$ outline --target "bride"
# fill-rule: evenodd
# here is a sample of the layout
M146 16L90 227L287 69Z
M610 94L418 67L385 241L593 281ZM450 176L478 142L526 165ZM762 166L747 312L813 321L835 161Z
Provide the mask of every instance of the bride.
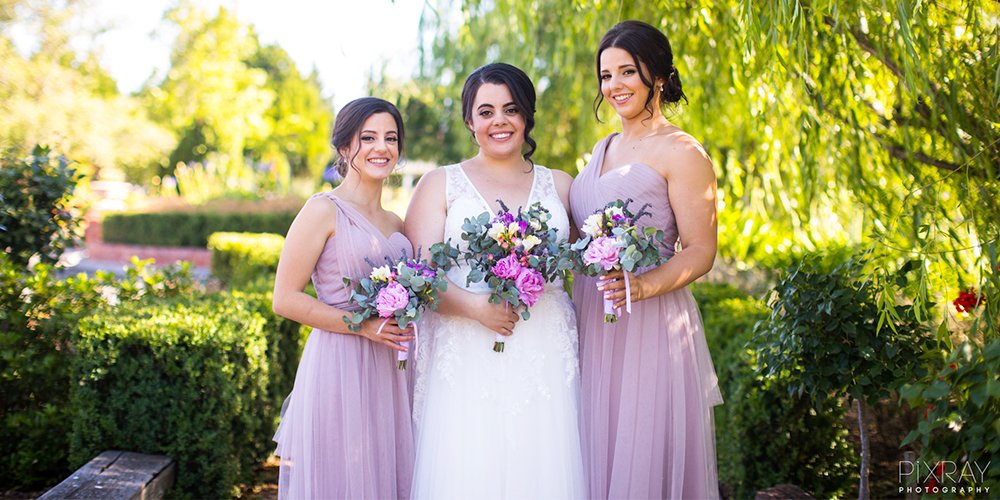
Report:
M485 283L466 284L467 265L449 270L450 285L438 312L426 314L416 356L417 377L414 393L416 456L412 494L414 499L581 498L585 496L581 450L578 427L579 399L578 341L573 307L560 282L548 284L527 320L521 320L515 311L488 302L489 290ZM464 246L461 236L463 220L487 212L497 214L500 199L513 210L539 202L553 214L549 226L557 228L560 238L569 238L568 193L572 178L565 173L532 164L535 91L526 73L509 64L495 63L478 68L466 80L462 94L463 117L480 151L471 159L430 172L419 181L407 213L404 232L416 247L427 248L445 239ZM496 333L506 337L503 353L492 351Z

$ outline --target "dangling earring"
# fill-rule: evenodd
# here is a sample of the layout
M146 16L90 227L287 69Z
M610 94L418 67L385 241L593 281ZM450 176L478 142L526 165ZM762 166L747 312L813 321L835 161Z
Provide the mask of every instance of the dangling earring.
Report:
M662 82L660 85L659 83L659 91L662 95L664 92L664 86Z

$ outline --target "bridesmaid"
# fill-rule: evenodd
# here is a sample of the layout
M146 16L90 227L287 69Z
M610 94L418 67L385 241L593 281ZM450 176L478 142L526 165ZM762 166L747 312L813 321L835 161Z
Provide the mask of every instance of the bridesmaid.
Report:
M712 407L722 403L699 312L687 285L711 269L717 251L716 182L712 164L700 143L666 119L661 108L685 98L667 37L652 26L636 21L625 21L613 27L602 39L596 56L599 91L594 114L605 99L618 114L623 129L597 142L590 161L571 186L571 210L576 227L581 227L585 218L613 200L633 198L635 210L649 201L651 216L640 220L640 224L664 229L666 237L661 253L668 261L658 267L629 276L632 307L631 315L625 312L625 284L621 270L597 279L577 275L573 289L580 334L582 386L582 434L589 490L591 498L718 498ZM622 316L617 323L603 323L602 293L612 299ZM674 252L678 240L683 250Z
M402 330L393 321L377 334L380 319L365 320L359 333L351 332L341 318L357 307L349 303L350 292L342 278L360 279L372 270L366 259L377 264L387 257L394 259L413 253L409 240L401 233L403 221L380 205L382 187L403 152L404 128L398 109L386 100L368 97L349 102L337 116L332 142L338 156L336 166L344 181L333 190L311 196L289 228L275 278L273 309L279 315L312 327L298 368L293 390L274 438L280 460L279 499L409 498L414 453L406 372L396 369L395 350L405 350L399 342L413 339L410 329ZM303 292L311 277L318 299Z

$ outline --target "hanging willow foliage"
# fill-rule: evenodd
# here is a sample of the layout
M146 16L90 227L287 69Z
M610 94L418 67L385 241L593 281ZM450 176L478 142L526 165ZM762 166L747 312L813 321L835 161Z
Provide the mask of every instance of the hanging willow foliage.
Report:
M960 326L967 336L979 331L995 335L1000 307L990 297L1000 296L997 255L1000 217L1000 2L957 1L686 1L453 1L443 0L426 9L421 22L425 40L418 82L442 114L435 121L440 130L462 130L458 97L464 77L479 65L500 60L523 67L532 77L539 92L536 130L539 163L576 173L598 139L618 128L617 120L605 106L598 122L591 107L598 90L594 52L603 33L621 19L640 19L658 27L669 36L689 103L672 110L667 116L704 143L714 161L720 182L720 253L740 266L783 266L803 252L850 244L865 253L882 289L882 308L888 325L897 299L913 301L924 320L940 321L951 330L957 329L951 299L970 287L987 298L973 325ZM452 162L472 153L474 145L466 140L435 159Z

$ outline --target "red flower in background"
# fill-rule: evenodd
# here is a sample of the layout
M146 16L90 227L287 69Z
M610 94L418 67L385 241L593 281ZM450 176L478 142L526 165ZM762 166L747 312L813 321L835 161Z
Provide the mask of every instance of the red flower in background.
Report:
M975 308L981 301L981 300L971 288L969 291L960 292L957 298L953 302L954 305L959 312L968 312Z

